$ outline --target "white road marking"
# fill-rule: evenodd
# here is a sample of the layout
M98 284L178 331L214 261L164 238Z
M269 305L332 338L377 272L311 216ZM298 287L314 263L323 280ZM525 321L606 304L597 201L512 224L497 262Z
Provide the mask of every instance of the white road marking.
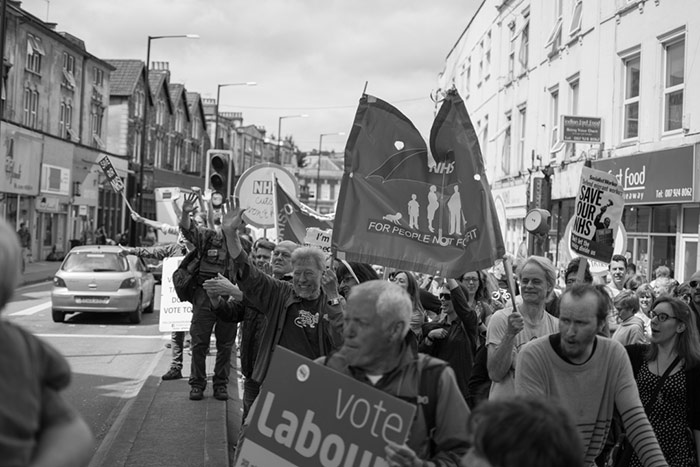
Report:
M20 311L8 314L8 316L22 316L31 315L47 309L51 308L51 300Z
M113 335L91 334L59 334L43 333L34 335L44 338L101 338L99 339L108 338L131 339L165 339L170 340L171 337L170 334L164 335Z

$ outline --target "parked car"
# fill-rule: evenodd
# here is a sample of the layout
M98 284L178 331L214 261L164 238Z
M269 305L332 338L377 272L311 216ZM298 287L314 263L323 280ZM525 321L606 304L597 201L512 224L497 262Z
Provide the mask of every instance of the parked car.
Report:
M142 259L132 255L124 255L119 246L92 245L75 247L68 254L53 279L52 302L52 317L54 322L64 322L66 314L78 312L89 312L128 313L130 323L141 323L142 313L153 313L155 279Z

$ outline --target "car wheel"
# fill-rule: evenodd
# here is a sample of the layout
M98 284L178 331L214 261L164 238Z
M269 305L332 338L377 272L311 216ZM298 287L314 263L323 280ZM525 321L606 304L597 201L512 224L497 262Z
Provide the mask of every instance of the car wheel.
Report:
M143 312L146 313L153 313L154 311L154 304L155 298L154 296L155 290L153 290L151 296L151 300L149 304L144 310Z
M141 322L142 316L142 297L139 302L135 311L129 313L129 322L132 324L138 324Z
M59 323L63 323L65 320L65 313L60 311L54 310L52 310L52 318L54 322Z

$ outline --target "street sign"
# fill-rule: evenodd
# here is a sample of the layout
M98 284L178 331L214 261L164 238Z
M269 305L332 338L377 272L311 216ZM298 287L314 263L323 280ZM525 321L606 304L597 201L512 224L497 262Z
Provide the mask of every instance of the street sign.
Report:
M560 134L562 135L561 142L582 143L600 143L602 140L601 128L602 130L602 119L598 117L570 116L565 115L561 115L562 120L561 125L562 130Z
M299 193L298 182L292 173L282 166L271 163L263 163L252 167L242 174L235 187L235 195L238 199L241 207L246 210L243 217L246 222L260 228L275 228L274 205L274 197L273 180L276 178L285 191L297 198Z
M189 331L192 314L192 305L188 302L181 302L178 298L173 285L172 275L184 257L168 257L163 260L162 273L161 294L159 320L159 331L164 332Z
M316 467L327 466L385 465L385 447L388 441L401 445L405 442L415 413L415 405L406 402L278 346L275 350L267 376L251 413L236 466Z

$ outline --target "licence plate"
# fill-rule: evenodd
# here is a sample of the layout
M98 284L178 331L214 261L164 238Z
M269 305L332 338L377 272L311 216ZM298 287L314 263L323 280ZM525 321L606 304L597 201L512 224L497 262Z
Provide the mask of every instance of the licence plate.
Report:
M109 301L108 297L76 297L76 300L75 298L77 304L105 304Z

